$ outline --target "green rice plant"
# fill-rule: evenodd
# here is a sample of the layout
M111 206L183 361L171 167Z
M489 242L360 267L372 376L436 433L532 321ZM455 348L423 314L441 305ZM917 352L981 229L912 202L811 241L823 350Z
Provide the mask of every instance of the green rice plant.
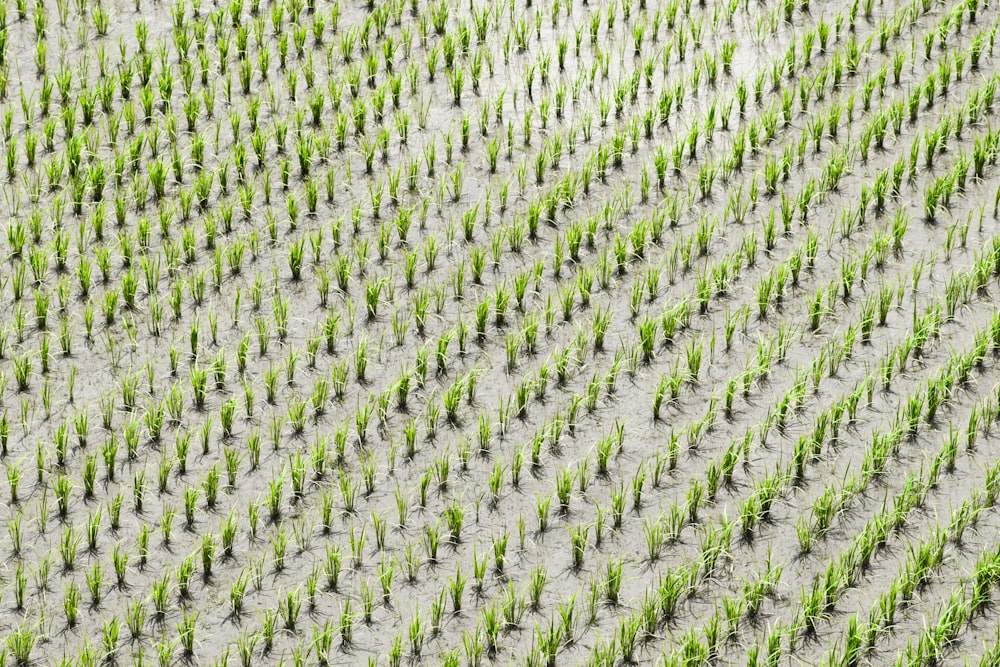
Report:
M443 403L448 423L457 426L460 422L458 411L462 395L465 389L464 383L462 378L458 378L448 389L445 393L443 399Z
M610 558L606 564L603 588L606 601L613 606L617 606L620 601L620 595L623 573L624 562L619 558Z
M76 533L72 526L67 526L63 533L59 548L60 554L63 564L64 570L72 570L75 565L77 552L80 542L80 538Z
M575 475L567 468L565 468L557 474L555 483L556 489L556 495L559 500L560 508L560 513L567 513L569 509L572 487Z
M437 554L440 543L440 523L438 522L432 526L429 524L425 526L425 545L427 552L427 560L433 564L437 562Z
M103 571L100 562L96 562L91 570L85 574L86 583L91 596L91 603L95 605L99 604L103 597Z
M154 613L157 618L162 618L166 612L169 605L168 597L169 577L169 573L164 573L162 577L155 579L152 584L150 596L154 607Z
M699 480L692 478L686 496L688 520L693 524L698 524L698 513L704 494L704 488Z
M664 529L663 516L657 519L645 521L643 527L643 533L646 540L648 557L651 562L655 562L659 560L662 554L662 550L665 543L667 541Z
M543 534L547 531L549 510L551 502L551 496L546 496L543 498L540 494L537 496L536 507L536 513L538 521L538 532Z
M702 361L703 344L700 340L698 341L691 340L685 348L685 354L688 371L688 380L692 383L696 383L698 378Z
M644 359L647 363L652 359L656 343L656 335L658 323L656 319L646 316L643 319L638 328L639 336Z
M17 515L12 517L8 522L8 531L11 541L11 547L15 556L20 556L21 552L22 540L21 521L23 517L23 513L19 512Z
M540 565L533 568L529 576L528 585L528 590L529 606L534 612L541 608L541 597L548 579L545 567Z
M420 657L426 635L426 631L423 626L419 612L419 608L417 608L409 625L408 635L409 637L411 655L416 658Z
M762 512L760 498L755 494L748 498L745 502L740 505L740 523L742 533L745 539L751 539L754 531L762 518Z
M17 382L19 391L23 392L28 390L30 384L31 370L31 360L29 355L12 355L12 361L15 378Z
M445 517L450 533L450 539L452 543L458 543L460 540L462 527L464 520L464 510L458 499L454 499L445 510Z
M365 380L368 362L367 341L363 336L358 344L355 356L355 371L358 382L362 384Z
M805 518L802 518L796 522L796 534L798 539L800 552L805 554L810 552L812 548L813 534L813 529Z
M261 620L261 629L258 634L264 643L264 651L266 655L272 649L277 623L277 612L273 609L267 609L263 612L258 612Z
M461 573L460 564L456 569L455 576L448 579L447 585L453 606L453 611L456 613L461 612L463 595L467 580Z
M279 600L278 611L283 621L285 629L294 632L296 623L301 606L300 590L296 589L291 591L287 591L283 596L279 595Z
M341 606L340 617L340 621L337 626L340 632L340 642L345 646L349 646L354 643L354 614L351 610L351 602L350 598L346 598Z
M53 491L56 495L58 511L61 518L65 519L69 509L70 495L73 485L69 478L63 475L57 475L52 484Z
M285 560L288 542L288 535L284 528L284 524L281 524L275 533L271 537L271 544L273 557L273 561L275 569L280 572L284 569Z
M197 487L187 486L185 490L184 499L184 506L186 522L188 526L193 525L198 495L199 493Z
M118 586L123 587L125 583L130 554L122 551L120 544L116 544L113 548L112 553L112 560L116 575Z
M80 591L78 586L74 580L66 587L63 599L63 607L67 625L71 628L76 627L78 620L78 614L80 598Z
M334 633L334 627L332 621L328 619L324 624L320 630L315 624L312 630L312 643L317 655L317 660L321 665L325 665L329 664L330 655ZM252 655L252 646L249 653ZM248 660L252 660L251 656Z
M680 539L681 532L687 519L687 515L686 508L676 503L669 505L666 513L660 517L663 523L664 537L668 543L672 543Z
M639 467L632 479L632 484L633 506L637 513L640 509L642 504L642 493L646 477L646 473L643 463Z
M597 471L599 476L607 476L609 471L608 465L613 453L614 441L610 436L603 436L597 443Z
M620 529L622 525L625 506L625 491L622 485L612 491L611 500L612 526L616 530Z
M186 655L190 656L194 654L195 634L197 616L196 612L189 612L185 610L182 614L182 620L177 626L178 640Z
M27 665L31 663L31 654L34 649L36 644L41 637L37 623L33 626L29 626L25 620L7 635L6 641L7 649L17 665Z
M215 557L217 547L216 538L212 533L207 533L202 536L200 548L203 569L203 573L206 579L211 576L211 572Z
M109 659L113 660L117 651L117 647L120 631L120 625L117 617L113 617L109 620L105 620L102 624L102 634L103 654Z
M183 598L190 598L190 583L194 573L194 556L193 554L186 557L177 568L175 572L175 579L177 583L179 595Z
M206 505L210 508L215 508L217 497L220 480L220 472L217 464L213 464L209 469L202 484L206 501Z

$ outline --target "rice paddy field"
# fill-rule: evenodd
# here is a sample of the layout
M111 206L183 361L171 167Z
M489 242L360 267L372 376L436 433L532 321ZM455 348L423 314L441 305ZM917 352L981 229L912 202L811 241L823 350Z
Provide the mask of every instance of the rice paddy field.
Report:
M1000 253L995 0L546 0L334 2L327 0L0 0L0 188L3 192L0 280L0 665L588 665L1000 665L1000 308Z

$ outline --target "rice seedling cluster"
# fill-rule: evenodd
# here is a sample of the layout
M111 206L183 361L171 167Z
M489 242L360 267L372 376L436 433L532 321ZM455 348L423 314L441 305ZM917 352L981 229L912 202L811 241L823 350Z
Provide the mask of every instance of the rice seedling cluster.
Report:
M362 4L325 0L0 1L0 186L7 211L0 272L0 519L1 664L333 664L720 665L1000 663L1000 513L1000 308L1000 142L995 45L1000 13L992 0L721 1L651 0L399 0Z

